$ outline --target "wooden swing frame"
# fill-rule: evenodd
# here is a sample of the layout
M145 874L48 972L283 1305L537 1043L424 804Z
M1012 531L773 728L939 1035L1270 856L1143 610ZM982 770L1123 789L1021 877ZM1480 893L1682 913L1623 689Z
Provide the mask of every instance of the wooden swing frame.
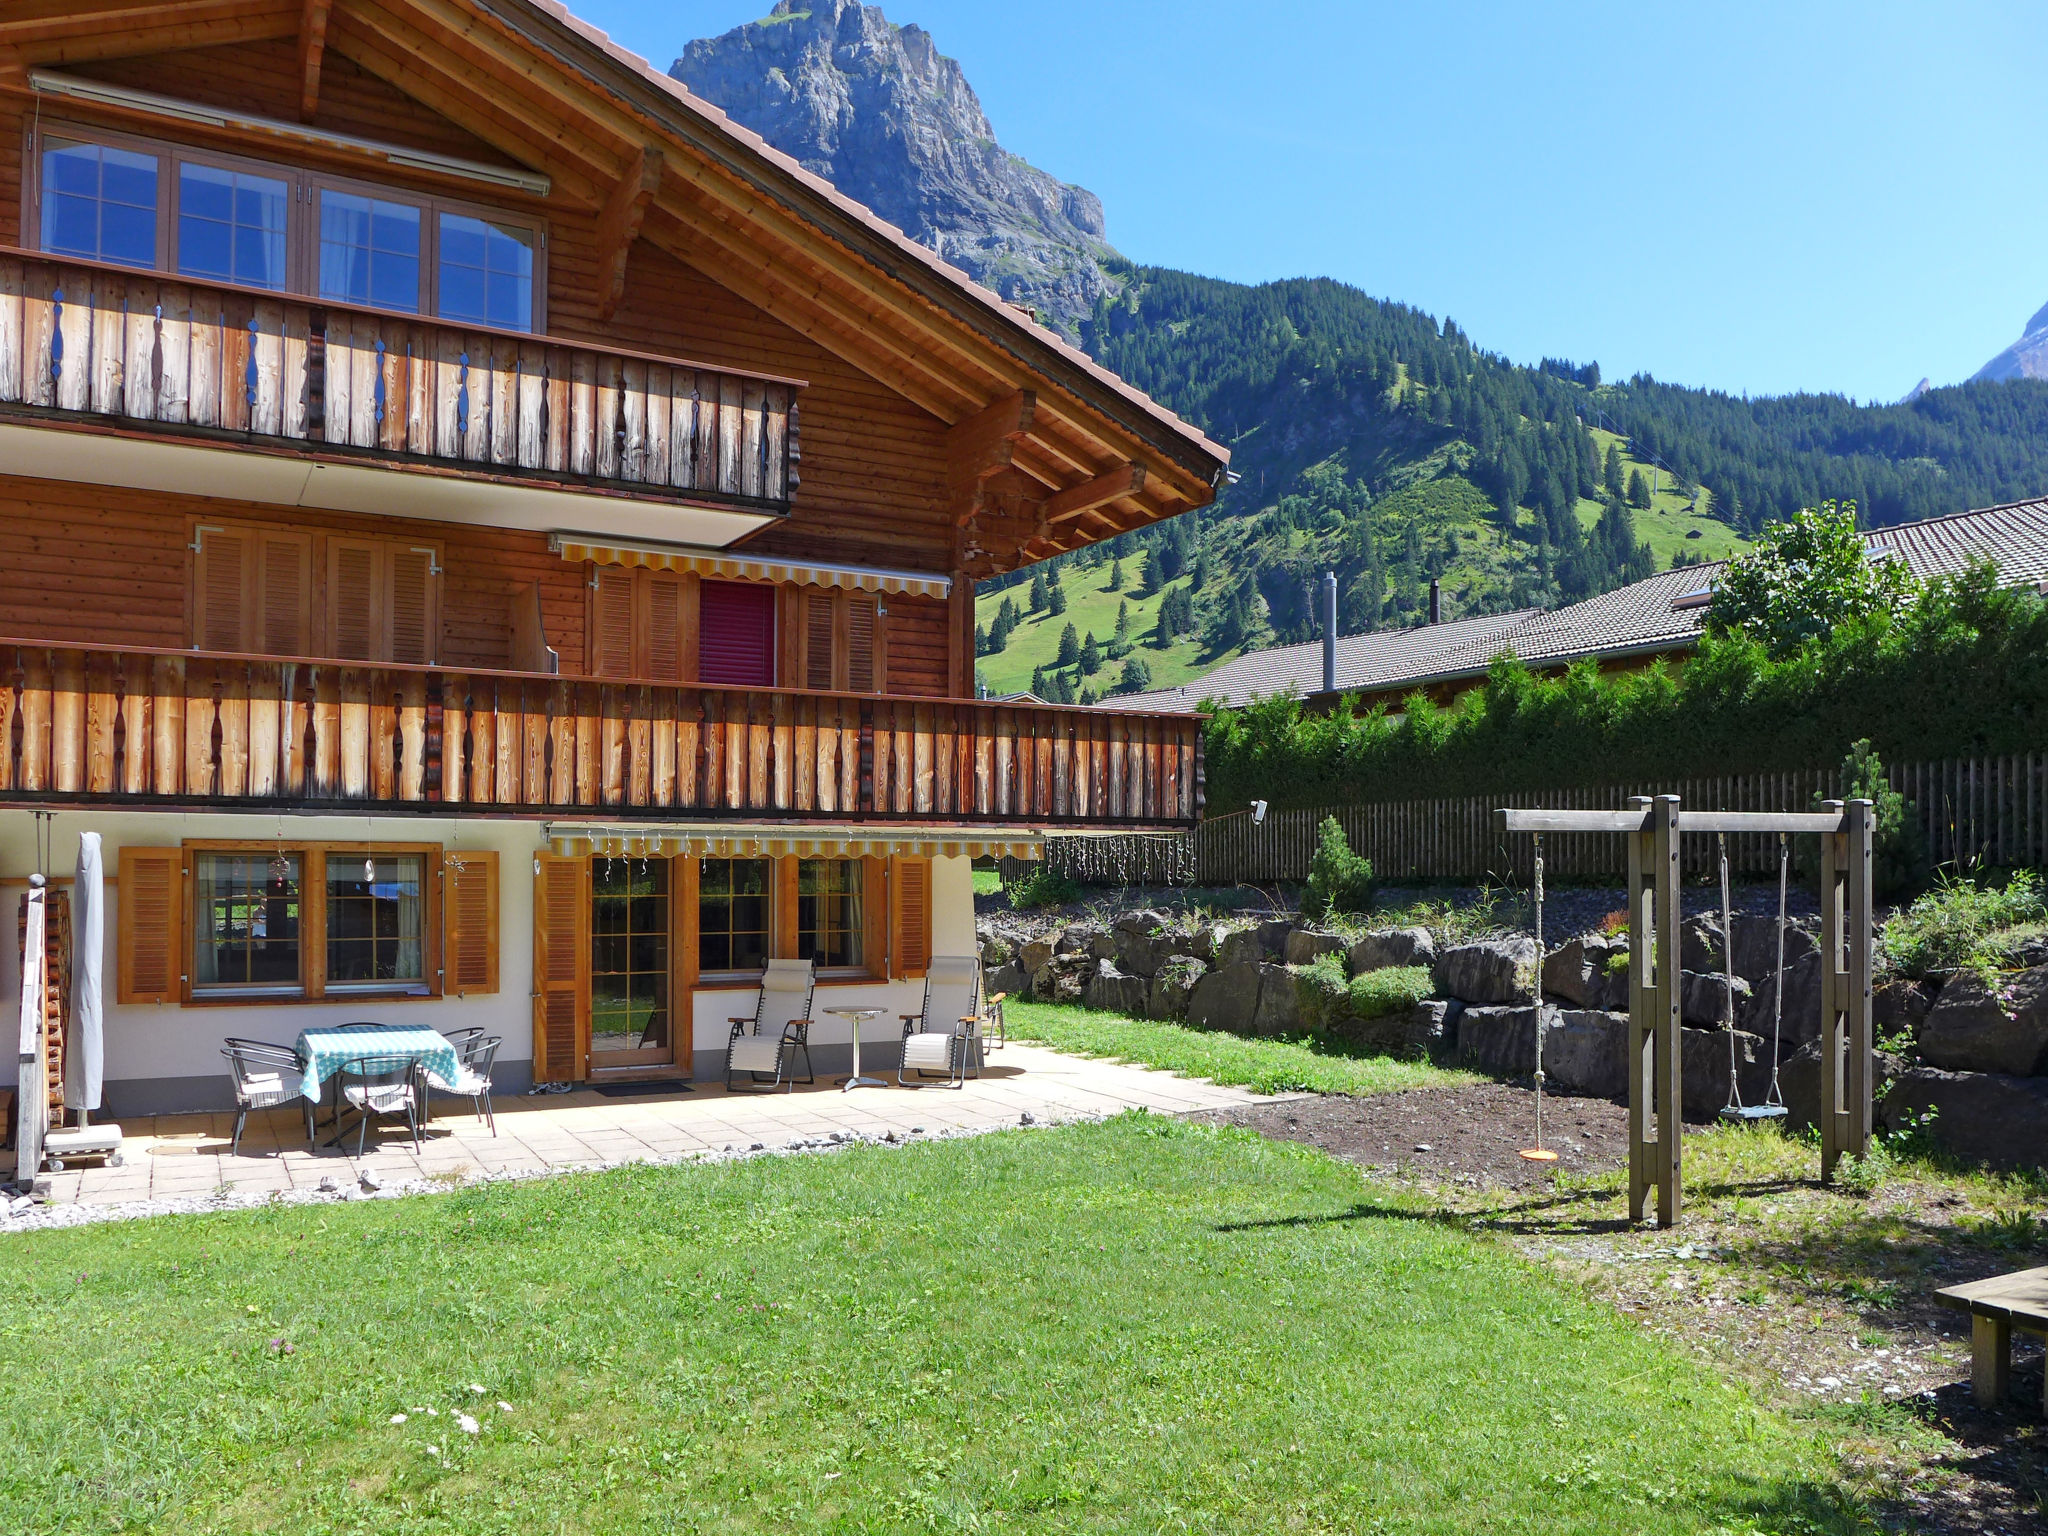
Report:
M1653 1187L1659 1226L1673 1227L1681 1215L1682 1050L1679 984L1680 837L1688 833L1814 833L1821 842L1821 1178L1830 1181L1842 1156L1865 1157L1872 1135L1872 803L1867 800L1827 801L1819 811L1803 813L1682 811L1678 796L1632 797L1622 812L1501 808L1496 814L1503 833L1621 833L1627 838L1630 941L1630 1020L1627 1056L1630 1220L1642 1222Z

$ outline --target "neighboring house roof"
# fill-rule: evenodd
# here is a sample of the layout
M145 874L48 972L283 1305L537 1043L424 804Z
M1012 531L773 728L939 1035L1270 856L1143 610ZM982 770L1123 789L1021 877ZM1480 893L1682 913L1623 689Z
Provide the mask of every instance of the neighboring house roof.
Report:
M1445 665L1476 647L1497 649L1501 637L1532 616L1532 609L1400 629L1340 636L1336 643L1336 678L1342 691L1374 690L1416 673ZM1319 640L1246 654L1224 663L1197 681L1184 686L1113 697L1114 707L1176 711L1192 708L1204 698L1217 698L1238 707L1256 698L1291 691L1304 696L1322 690L1322 645Z
M1698 639L1719 562L1675 569L1559 609L1535 610L1338 638L1338 691L1348 693L1403 690L1481 675L1506 650L1532 665L1554 665L1585 658L1617 658L1684 649ZM1922 578L1959 573L1975 559L1994 559L2006 585L2048 585L2048 497L1868 531L1864 538L1873 549L1896 552ZM1235 706L1292 688L1306 697L1322 693L1320 641L1243 655L1184 687L1105 699L1119 708L1178 710L1213 695Z

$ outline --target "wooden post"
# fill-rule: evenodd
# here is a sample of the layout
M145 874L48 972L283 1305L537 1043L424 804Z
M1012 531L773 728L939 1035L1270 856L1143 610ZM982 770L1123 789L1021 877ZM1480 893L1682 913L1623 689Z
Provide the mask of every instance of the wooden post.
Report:
M1841 1156L1865 1157L1872 1132L1872 804L1864 800L1826 803L1844 814L1841 832L1822 835L1822 1079L1821 1084L1822 1178L1830 1181Z
M1656 1097L1655 1107L1658 1123L1656 1173L1659 1190L1659 1226L1675 1226L1681 1211L1682 1045L1680 1030L1680 843L1678 835L1679 797L1662 795L1653 802L1652 850L1655 939L1653 1010Z
M1821 1175L1824 1182L1831 1180L1846 1143L1845 1083L1847 969L1844 962L1844 934L1846 914L1846 867L1849 862L1846 832L1821 834L1821 872L1819 893L1821 912L1820 1126L1822 1141ZM1844 809L1841 801L1825 801L1822 809L1838 813Z
M1678 800L1674 795L1654 798L1630 797L1629 808L1648 813L1648 829L1628 833L1630 909L1629 1158L1630 1217L1642 1221L1650 1187L1657 1187L1659 1225L1674 1226L1681 1209L1679 1178L1682 1092L1678 976L1679 879Z
M2008 1319L1972 1313L1972 1384L1974 1401L1980 1406L1990 1408L2002 1404L2009 1390L2011 1350L2011 1327Z

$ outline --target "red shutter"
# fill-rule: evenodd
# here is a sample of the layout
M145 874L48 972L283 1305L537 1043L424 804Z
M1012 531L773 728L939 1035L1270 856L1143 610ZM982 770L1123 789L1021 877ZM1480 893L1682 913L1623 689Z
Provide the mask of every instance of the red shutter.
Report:
M769 585L707 581L702 584L700 598L699 680L707 684L750 687L773 687L775 680L775 590Z

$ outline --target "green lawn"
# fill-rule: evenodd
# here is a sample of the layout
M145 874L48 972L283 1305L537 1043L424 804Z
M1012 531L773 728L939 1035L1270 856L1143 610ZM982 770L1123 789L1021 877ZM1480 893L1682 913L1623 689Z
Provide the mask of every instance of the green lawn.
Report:
M1147 1021L1078 1007L1012 1001L1006 1005L1009 1033L1066 1051L1118 1059L1268 1093L1294 1091L1363 1094L1476 1081L1470 1074L1384 1056L1339 1054L1306 1041L1248 1038L1166 1022Z
M1823 1448L1679 1351L1569 1286L1312 1151L1137 1114L1104 1124L717 1166L628 1169L383 1202L166 1219L15 1237L0 1245L10 1453L0 1480L0 1528L10 1532L581 1533L604 1532L1849 1532Z

